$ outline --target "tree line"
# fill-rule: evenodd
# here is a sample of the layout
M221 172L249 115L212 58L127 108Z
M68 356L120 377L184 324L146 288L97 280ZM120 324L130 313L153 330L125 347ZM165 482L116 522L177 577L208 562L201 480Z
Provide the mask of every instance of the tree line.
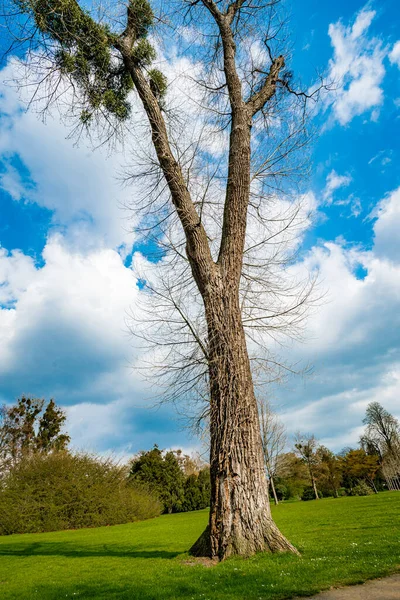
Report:
M65 431L66 414L52 399L47 403L43 400L24 396L11 406L3 406L0 410L0 534L44 531L125 523L166 513L182 512L203 509L210 506L211 483L209 466L198 456L190 456L179 450L163 451L156 445L149 450L140 452L125 465L112 459L74 451L69 448L70 437ZM400 429L398 420L377 402L369 403L363 423L365 427L357 448L347 448L336 454L316 440L315 435L296 433L291 451L285 428L267 400L258 402L263 445L265 472L269 485L270 498L277 504L283 500L307 500L348 495L366 495L385 490L400 490Z
M356 448L346 448L336 454L324 445L320 444L314 435L299 432L295 434L292 451L287 451L288 441L283 424L266 399L259 402L260 408L260 420L266 473L270 486L270 493L277 505L280 500L297 499L306 500L329 496L352 495L364 495L385 490L400 490L400 429L398 420L376 401L368 405L363 422L365 429Z
M210 481L209 468L197 457L190 457L179 450L163 452L157 446L146 452L141 452L127 464L121 464L112 458L106 458L82 452L74 452L69 448L70 436L64 431L66 418L65 412L52 399L47 403L42 399L23 397L13 405L0 407L0 534L46 531L124 523L157 516L163 512L168 513L202 509L210 505Z

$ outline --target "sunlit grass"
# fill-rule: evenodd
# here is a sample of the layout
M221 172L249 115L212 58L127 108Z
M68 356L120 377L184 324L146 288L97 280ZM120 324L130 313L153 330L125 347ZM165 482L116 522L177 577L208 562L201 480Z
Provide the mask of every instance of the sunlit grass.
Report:
M208 600L240 600L281 599L310 594L331 586L361 582L369 578L386 575L400 568L400 493L392 492L374 496L344 498L286 504L273 509L275 519L282 531L302 552L301 558L290 555L259 555L248 560L232 559L211 568L187 564L187 550L201 532L207 522L207 511L164 516L148 521L118 526L40 534L15 535L0 538L0 599L5 600L59 600L63 598L76 598L114 600Z

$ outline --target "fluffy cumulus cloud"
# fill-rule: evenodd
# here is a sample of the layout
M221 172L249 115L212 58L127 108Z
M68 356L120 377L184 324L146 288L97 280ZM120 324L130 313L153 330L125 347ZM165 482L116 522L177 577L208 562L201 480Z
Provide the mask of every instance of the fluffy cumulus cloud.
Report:
M369 35L369 28L376 14L373 10L364 9L359 12L351 25L346 25L341 21L330 24L328 31L334 51L334 55L329 64L329 72L328 79L337 86L333 107L333 113L336 120L343 125L348 124L353 118L366 112L370 114L372 119L376 119L384 98L382 83L385 74L384 61L386 53L380 41L376 38Z
M123 342L124 330L124 312L135 299L137 289L132 272L124 266L118 253L110 249L96 250L84 255L69 250L61 237L49 239L43 253L45 266L35 269L30 258L18 252L9 254L3 251L0 262L4 296L1 313L8 326L8 344L1 349L8 352L1 360L2 394L11 398L23 391L47 395L68 392L67 401L95 396L99 401L104 400L114 383L109 378L128 358L126 346ZM118 387L118 377L114 384Z
M372 401L379 401L390 411L400 416L398 399L400 394L400 312L400 248L396 233L400 225L400 189L396 189L380 202L374 216L374 247L368 251L338 243L328 243L312 249L305 262L308 268L319 268L321 284L327 291L323 304L309 319L307 334L307 343L300 348L292 349L292 357L314 364L314 374L302 382L296 381L296 389L278 390L284 419L291 432L300 429L313 432L330 445L339 450L342 446L356 443L361 431L361 423L367 404Z

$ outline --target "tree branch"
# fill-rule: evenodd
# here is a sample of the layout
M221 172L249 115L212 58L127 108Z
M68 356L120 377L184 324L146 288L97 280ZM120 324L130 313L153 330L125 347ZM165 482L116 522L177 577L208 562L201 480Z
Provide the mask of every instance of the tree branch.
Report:
M130 74L149 120L151 128L153 144L162 170L170 191L172 200L185 233L187 255L192 269L193 275L201 293L205 292L205 283L209 280L216 268L211 253L206 233L200 218L197 212L189 192L180 166L173 154L170 146L166 126L159 103L140 67L131 56L132 40L128 27L126 37L120 39L117 46L123 57L124 63Z
M284 68L285 64L284 57L281 55L273 60L269 72L265 78L263 83L260 89L250 97L246 104L253 116L262 109L265 105L275 94L280 71Z

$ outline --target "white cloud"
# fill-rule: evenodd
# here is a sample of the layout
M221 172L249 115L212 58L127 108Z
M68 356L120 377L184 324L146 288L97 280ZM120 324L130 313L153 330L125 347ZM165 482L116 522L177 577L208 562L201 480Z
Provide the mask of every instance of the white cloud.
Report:
M400 260L400 238L399 234L400 228L400 187L390 194L383 200L379 203L375 212L378 217L374 225L375 241L375 255L380 256L384 256L393 261L399 264Z
M30 282L34 279L36 272L33 261L30 256L25 256L21 251L15 250L9 253L4 249L0 247L0 306L6 307L13 304L16 298L25 291Z
M368 165L375 164L381 166L379 167L384 167L388 165L392 162L392 157L390 156L394 153L391 149L386 149L380 151L376 154L368 161Z
M372 119L376 120L378 116L378 110L383 102L383 91L381 86L385 73L383 62L385 56L385 52L380 41L376 38L368 36L368 30L375 16L375 11L361 9L352 25L345 25L340 21L330 25L328 31L335 54L329 63L329 71L328 80L335 82L338 88L333 96L333 114L341 125L346 125L355 117L369 111Z
M59 235L50 239L43 252L45 264L42 268L35 268L30 258L19 252L14 252L8 255L3 251L0 263L0 272L3 294L2 303L13 306L1 311L13 315L13 330L8 347L8 361L3 360L0 367L5 388L19 386L18 375L23 375L24 387L34 387L39 379L50 390L52 385L62 384L68 380L71 396L82 392L81 385L97 386L98 381L91 381L90 369L99 370L103 366L105 376L129 358L127 345L124 339L126 329L124 322L125 312L134 301L138 291L132 271L124 266L118 253L111 249L100 249L83 255L70 250ZM40 376L40 370L47 374ZM86 374L84 366L89 370Z
M400 69L400 40L394 44L394 45L388 56L391 63L398 66Z
M346 187L350 184L352 180L351 176L347 175L338 175L334 169L327 175L326 185L323 196L325 201L329 204L331 204L333 200L334 192L342 187Z

